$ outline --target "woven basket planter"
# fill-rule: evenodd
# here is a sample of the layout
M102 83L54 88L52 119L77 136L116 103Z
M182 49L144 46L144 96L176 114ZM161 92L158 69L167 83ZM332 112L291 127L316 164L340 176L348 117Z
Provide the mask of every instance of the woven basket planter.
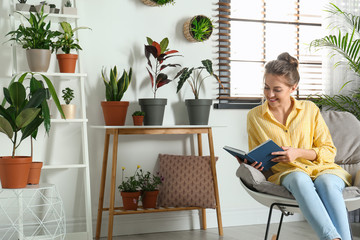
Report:
M142 0L142 1L145 5L152 6L161 6L155 2L154 2L150 0Z
M183 32L186 39L191 42L202 42L199 40L195 39L193 34L191 30L191 23L192 23L194 19L198 18L209 18L203 15L198 15L189 19L184 23L183 28ZM211 30L206 39L203 39L203 41L205 41L209 39L213 31L213 28L211 28Z

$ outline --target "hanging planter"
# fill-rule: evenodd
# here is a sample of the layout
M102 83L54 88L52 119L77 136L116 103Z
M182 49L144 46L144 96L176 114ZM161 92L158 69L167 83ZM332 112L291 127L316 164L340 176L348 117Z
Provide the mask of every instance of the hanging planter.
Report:
M145 5L152 6L163 6L167 4L174 4L175 2L175 0L142 0L142 1Z
M197 15L190 19L189 19L184 23L183 27L183 31L185 38L191 42L201 42L205 41L209 39L213 31L214 26L213 25L211 19L203 15Z

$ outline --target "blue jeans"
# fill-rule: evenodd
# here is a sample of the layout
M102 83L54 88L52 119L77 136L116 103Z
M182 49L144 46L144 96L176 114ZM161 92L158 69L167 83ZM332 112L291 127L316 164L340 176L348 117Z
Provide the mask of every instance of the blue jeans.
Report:
M345 240L352 240L349 226L347 210L343 199L342 190L344 189L345 185L344 181L338 176L331 174L323 174L316 178L314 183L308 175L302 172L292 172L284 177L281 184L291 192L295 198L303 215L315 231L321 240L328 240L338 238Z

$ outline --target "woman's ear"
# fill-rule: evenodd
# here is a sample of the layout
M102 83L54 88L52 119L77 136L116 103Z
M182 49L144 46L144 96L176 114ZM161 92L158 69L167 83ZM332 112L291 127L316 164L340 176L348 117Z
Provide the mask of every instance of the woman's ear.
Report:
M295 91L298 87L298 84L295 84L295 85L291 87L291 93Z

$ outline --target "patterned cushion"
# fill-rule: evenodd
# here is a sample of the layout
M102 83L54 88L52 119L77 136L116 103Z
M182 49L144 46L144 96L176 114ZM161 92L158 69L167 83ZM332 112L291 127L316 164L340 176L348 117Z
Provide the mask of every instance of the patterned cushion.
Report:
M158 199L158 207L187 207L191 206L207 208L215 208L215 202L213 182L210 161L210 156L195 156L173 155L159 154L159 161L160 173L164 178L164 182L160 187L160 191Z

